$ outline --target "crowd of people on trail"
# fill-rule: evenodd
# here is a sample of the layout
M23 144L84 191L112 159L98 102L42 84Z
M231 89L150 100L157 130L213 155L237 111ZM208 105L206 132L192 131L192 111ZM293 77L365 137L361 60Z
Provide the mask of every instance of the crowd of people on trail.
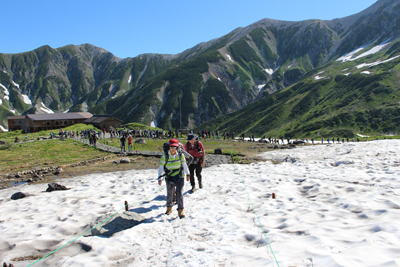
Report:
M164 144L164 152L159 162L158 179L159 186L162 186L163 176L166 183L167 193L167 199L166 203L167 209L165 214L170 215L172 212L172 208L175 202L177 206L178 215L181 219L185 217L183 210L184 209L183 194L184 179L186 173L186 180L190 181L192 188L189 193L194 193L196 190L196 183L194 175L196 175L200 190L203 188L202 177L201 173L204 166L205 158L205 150L204 146L199 139L193 134L189 134L185 146L176 139L170 139L168 143Z
M221 138L220 137L220 132L219 130L215 131L205 130L198 130L197 133L198 137L200 138L207 139L205 138L223 139ZM222 133L222 136L224 140L229 139L235 139L235 133L233 132L228 132L226 131Z
M110 137L113 138L120 138L124 136L125 136L126 139L130 134L133 138L151 138L165 139L178 137L179 132L177 131L179 130L171 130L167 131L161 130L143 129L145 130L139 129L133 129L135 130L127 129L121 129L119 130L113 130L109 131L110 133Z

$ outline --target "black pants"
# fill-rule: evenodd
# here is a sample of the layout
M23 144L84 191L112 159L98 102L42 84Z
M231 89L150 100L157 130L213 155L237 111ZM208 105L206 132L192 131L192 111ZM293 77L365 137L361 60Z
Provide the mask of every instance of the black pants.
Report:
M196 174L199 184L202 183L202 177L201 173L202 169L201 164L199 161L197 164L193 164L189 165L190 177L190 182L192 187L196 186L195 185L194 172L196 169Z

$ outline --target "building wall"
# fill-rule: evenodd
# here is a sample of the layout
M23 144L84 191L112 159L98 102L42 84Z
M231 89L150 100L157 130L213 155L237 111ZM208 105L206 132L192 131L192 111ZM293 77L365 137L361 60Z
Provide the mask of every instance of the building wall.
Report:
M33 121L28 117L26 117L26 120L27 132L37 132L45 130L52 130L64 128L75 124L82 123L87 119L85 118L81 119L65 120L45 120L41 121L37 120Z
M24 130L25 132L25 119L8 119L8 129L12 131L15 130Z

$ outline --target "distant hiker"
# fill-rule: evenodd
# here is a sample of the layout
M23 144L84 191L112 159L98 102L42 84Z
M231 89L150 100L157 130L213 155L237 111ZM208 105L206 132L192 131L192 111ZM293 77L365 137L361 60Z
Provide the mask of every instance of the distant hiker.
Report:
M96 148L97 137L95 131L92 136L92 141L95 148Z
M165 214L169 215L172 213L173 199L176 190L176 197L178 208L178 214L179 218L184 218L185 216L183 212L184 207L183 200L183 194L182 192L184 184L184 172L187 177L188 182L190 178L190 173L186 163L185 157L183 153L178 149L179 145L178 140L174 139L170 139L169 143L164 144L164 149L169 151L164 152L160 160L159 165L158 177L158 182L161 187L162 183L162 177L165 176L166 185L167 191L167 204L166 202L167 209ZM163 176L162 174L164 170L165 174Z
M202 188L203 188L201 171L204 166L205 156L205 149L203 145L200 141L196 140L196 138L193 134L189 134L187 139L188 141L185 146L185 150L191 155L192 155L194 159L192 163L189 167L190 175L190 182L192 187L191 192L192 193L196 191L194 175L194 171L196 171L196 175L198 180L200 190Z
M130 134L127 139L128 141L128 151L131 151L132 149L132 144L133 138L131 134Z
M125 145L126 139L124 134L122 134L120 139L121 145L121 153L123 149L124 153L125 151Z

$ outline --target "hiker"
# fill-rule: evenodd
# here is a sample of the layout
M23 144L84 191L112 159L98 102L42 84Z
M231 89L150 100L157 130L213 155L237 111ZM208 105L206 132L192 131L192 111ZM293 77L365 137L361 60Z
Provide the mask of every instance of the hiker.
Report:
M133 138L131 134L130 133L127 139L128 141L128 151L131 151L132 149L132 144Z
M124 153L125 151L125 143L126 139L124 134L122 134L120 139L121 145L121 153L123 149Z
M166 151L166 144L164 144L164 152L160 160L159 165L158 177L158 182L161 187L162 183L162 177L165 176L166 185L167 191L167 204L166 202L167 209L165 214L170 215L172 212L173 200L175 191L176 189L176 194L178 209L178 214L179 218L184 218L185 216L183 212L184 207L183 200L183 194L182 192L184 184L184 175L182 171L186 174L188 182L190 178L190 173L186 162L184 154L178 149L179 145L178 140L172 138L167 144L170 151ZM163 176L162 174L164 170L165 174Z
M97 137L95 131L92 136L92 142L95 148L96 148L96 142L98 138Z
M198 181L200 190L202 188L203 188L201 171L204 166L205 156L205 149L203 145L200 141L196 140L196 138L193 134L189 134L187 139L188 141L185 146L185 150L191 155L192 155L194 159L192 163L189 167L190 175L190 182L192 187L191 192L192 194L196 191L194 175L194 171L196 170L196 174Z

